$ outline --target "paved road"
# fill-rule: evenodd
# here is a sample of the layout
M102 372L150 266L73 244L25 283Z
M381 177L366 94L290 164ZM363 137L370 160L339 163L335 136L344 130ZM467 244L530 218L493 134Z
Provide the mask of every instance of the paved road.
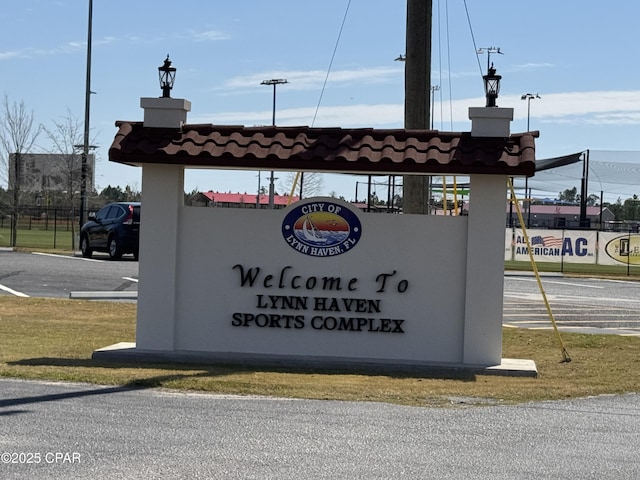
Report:
M131 257L124 257L119 261L110 261L106 255L95 254L93 259L86 259L79 257L0 251L0 294L43 297L68 298L71 291L137 291L138 263Z
M560 276L547 276L542 279L543 287L550 305L553 316L561 330L594 333L610 333L614 334L640 336L640 282L634 281L587 278L564 278ZM530 275L508 274L505 278L503 321L505 325L526 328L553 328L536 279Z
M182 478L189 479L475 479L640 479L640 396L634 394L511 406L462 407L439 409L403 407L385 404L222 396L87 385L20 381L0 379L0 479L103 478L152 479Z

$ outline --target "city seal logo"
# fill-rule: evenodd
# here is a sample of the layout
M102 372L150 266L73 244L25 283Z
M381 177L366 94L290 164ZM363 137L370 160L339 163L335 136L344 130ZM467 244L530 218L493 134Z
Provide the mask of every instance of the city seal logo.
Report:
M282 222L282 233L285 240L290 247L303 254L315 257L328 257L342 254L352 249L360 239L362 231L361 223L354 211L344 203L336 203L334 199L319 197L304 200L293 205Z

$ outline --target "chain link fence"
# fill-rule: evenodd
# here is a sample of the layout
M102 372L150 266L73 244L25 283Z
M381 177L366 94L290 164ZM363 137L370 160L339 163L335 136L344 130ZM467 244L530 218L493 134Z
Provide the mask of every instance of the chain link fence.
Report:
M79 212L73 208L59 207L20 206L16 232L16 247L25 248L35 248L65 250L75 250L77 243L77 238L79 231ZM0 247L9 247L11 243L12 225L11 226L12 208L0 209Z

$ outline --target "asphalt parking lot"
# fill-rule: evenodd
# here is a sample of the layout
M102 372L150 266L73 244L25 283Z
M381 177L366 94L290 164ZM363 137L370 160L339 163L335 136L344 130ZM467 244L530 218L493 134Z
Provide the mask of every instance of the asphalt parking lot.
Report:
M59 298L69 298L72 292L109 292L115 297L126 297L126 292L137 292L138 272L138 262L131 256L124 256L120 261L110 261L107 256L96 253L92 259L86 259L79 256L74 257L48 254L5 251L0 251L0 294L21 296Z
M419 408L368 402L349 402L213 395L160 390L0 379L0 459L0 477L14 480L110 478L147 479L185 478L192 479L439 479L505 479L634 479L640 476L640 400L637 394L507 406L498 404L478 406L466 404L464 399L452 399L450 408Z
M574 278L553 274L542 278L543 287L550 305L552 314L560 330L569 332L610 334L640 336L640 282L631 279L627 280L595 278ZM509 327L539 329L551 329L552 324L536 279L530 274L521 274L510 272L505 277L505 284L503 308L503 324Z

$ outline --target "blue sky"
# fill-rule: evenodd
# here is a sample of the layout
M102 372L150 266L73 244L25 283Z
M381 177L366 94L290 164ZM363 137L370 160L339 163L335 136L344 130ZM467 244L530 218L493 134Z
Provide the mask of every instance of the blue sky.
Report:
M398 0L350 0L301 1L297 0L176 1L156 0L93 0L93 22L91 127L98 154L96 181L98 189L111 185L140 187L140 169L109 163L107 152L116 131L115 120L141 120L140 97L160 96L156 70L168 53L178 71L172 96L192 101L188 123L263 125L272 123L272 88L260 85L261 80L285 77L290 83L277 87L277 125L403 128L404 77L402 63L393 60L405 51L406 2ZM547 158L585 150L640 151L640 77L636 50L640 42L640 3L627 1L587 2L577 0L524 2L509 0L467 0L469 21L463 0L434 0L432 84L441 86L435 97L434 127L441 130L470 131L469 106L484 106L480 67L486 68L486 55L477 56L475 48L500 47L502 54L490 57L503 78L498 106L515 108L511 132L527 130L527 102L521 100L522 93L537 93L542 98L531 101L530 128L541 132L537 144L537 158ZM70 112L82 120L84 116L88 0L1 0L0 5L0 91L12 101L24 101L38 122L50 127ZM257 188L257 174L213 171L187 173L185 189L252 192ZM356 179L336 175L325 177L323 194L334 192L352 199ZM328 70L348 4L348 13L328 78ZM43 135L38 143L43 151L51 147ZM640 193L625 187L619 194ZM579 184L569 180L568 188Z

